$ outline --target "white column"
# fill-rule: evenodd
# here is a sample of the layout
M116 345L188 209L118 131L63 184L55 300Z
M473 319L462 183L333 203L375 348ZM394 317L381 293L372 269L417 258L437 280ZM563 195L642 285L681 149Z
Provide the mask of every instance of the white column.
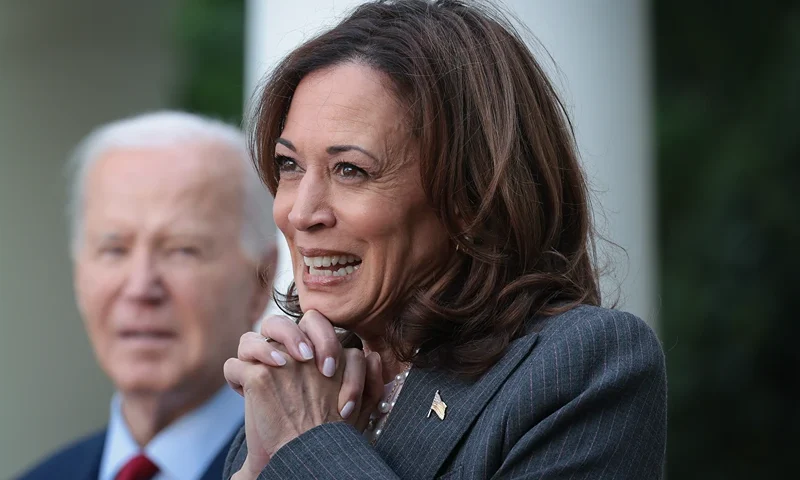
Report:
M579 150L594 194L596 224L603 236L624 248L625 252L612 248L605 242L599 242L601 261L610 261L611 275L603 279L604 300L609 301L620 295L620 308L638 315L652 325L657 323L656 271L654 227L656 219L653 170L654 162L650 32L648 26L649 2L645 0L621 0L610 2L575 0L506 0L506 4L525 24L551 55L555 64L534 45L534 50L558 88L574 123Z
M506 0L505 4L531 31L552 56L557 68L553 67L546 53L531 42L539 59L549 71L569 110L574 123L580 152L594 192L596 219L602 235L626 249L627 255L600 242L602 260L611 255L613 276L604 279L603 288L607 301L620 293L620 307L640 316L652 324L656 322L654 237L652 116L651 107L650 50L646 0L621 0L613 2L588 2L584 0ZM309 36L332 24L359 1L311 0L288 2L281 0L248 0L248 19L247 80L249 93L276 62ZM278 269L278 284L282 289L291 279L285 245L281 237L280 263Z

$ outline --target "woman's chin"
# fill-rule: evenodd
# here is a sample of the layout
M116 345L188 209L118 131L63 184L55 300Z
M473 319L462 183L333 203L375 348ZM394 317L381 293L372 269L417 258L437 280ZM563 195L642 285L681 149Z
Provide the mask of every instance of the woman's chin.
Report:
M331 322L335 327L347 329L352 326L356 314L352 308L348 308L342 303L341 299L333 299L329 300L325 299L317 298L312 293L306 301L301 296L300 306L303 313L313 310L321 314Z

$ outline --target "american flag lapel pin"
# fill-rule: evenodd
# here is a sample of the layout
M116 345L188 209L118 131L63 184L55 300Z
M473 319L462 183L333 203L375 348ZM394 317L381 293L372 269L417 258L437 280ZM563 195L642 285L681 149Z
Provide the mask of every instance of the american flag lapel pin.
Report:
M435 393L433 401L431 406L426 417L429 418L432 411L436 413L436 414L440 420L444 420L445 416L445 412L447 407L446 403L442 401L439 390L438 389Z

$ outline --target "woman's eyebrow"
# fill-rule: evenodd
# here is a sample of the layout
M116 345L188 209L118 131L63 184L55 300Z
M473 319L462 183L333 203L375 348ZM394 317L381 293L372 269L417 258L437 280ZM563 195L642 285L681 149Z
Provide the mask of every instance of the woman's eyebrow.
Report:
M296 147L294 146L292 142L286 139L282 138L278 138L275 142L285 146L295 153L297 153Z
M333 155L349 151L357 151L362 153L378 163L383 163L379 157L368 150L359 146L346 144L348 145L334 145L327 148L326 151L329 155ZM281 137L276 139L276 143L283 145L293 152L297 153L297 149L291 141Z
M378 157L367 150L363 148L356 145L335 145L327 148L326 150L329 155L333 155L349 151L358 151L366 155L375 161L379 163L383 163Z

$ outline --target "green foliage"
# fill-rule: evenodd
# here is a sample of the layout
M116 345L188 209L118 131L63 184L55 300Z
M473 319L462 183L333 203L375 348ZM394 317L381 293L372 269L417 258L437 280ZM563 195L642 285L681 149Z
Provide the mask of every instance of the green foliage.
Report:
M670 385L668 460L667 472L671 479L724 479L785 478L793 471L795 450L800 436L800 410L793 394L800 370L798 310L794 307L795 277L800 271L800 203L796 198L800 185L800 6L795 2L778 2L661 0L654 3L657 57L658 161L662 287L663 307L661 317Z
M177 108L203 114L235 124L241 125L244 95L244 41L245 7L244 0L184 0L179 5L176 28L179 63L179 74L176 96Z

